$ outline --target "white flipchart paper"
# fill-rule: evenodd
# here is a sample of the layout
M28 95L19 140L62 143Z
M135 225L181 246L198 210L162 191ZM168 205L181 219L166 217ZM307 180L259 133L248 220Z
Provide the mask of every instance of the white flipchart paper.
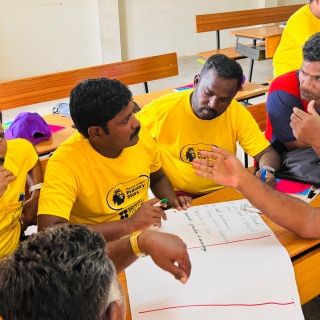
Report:
M192 207L185 211L170 210L166 211L168 219L162 226L160 231L173 233L181 237L187 245L192 265L192 272L187 284L183 285L169 273L164 271L154 264L150 257L141 258L127 269L126 273L132 320L171 320L175 319L192 320L199 319L203 320L210 319L281 320L288 319L293 320L304 319L301 307L291 260L287 252L270 229L255 210L251 210L251 205L246 199Z

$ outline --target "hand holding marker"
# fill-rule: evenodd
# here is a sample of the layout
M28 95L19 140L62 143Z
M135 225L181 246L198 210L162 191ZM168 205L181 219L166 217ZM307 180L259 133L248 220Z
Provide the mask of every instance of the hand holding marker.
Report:
M167 206L167 202L170 201L166 198L164 199L163 199L159 201L155 204L153 205L156 206L166 208Z

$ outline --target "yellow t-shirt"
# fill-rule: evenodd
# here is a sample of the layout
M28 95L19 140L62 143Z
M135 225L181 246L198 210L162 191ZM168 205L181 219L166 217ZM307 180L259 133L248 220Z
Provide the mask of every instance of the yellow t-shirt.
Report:
M302 48L304 44L309 38L312 35L320 31L320 19L313 15L308 4L306 4L294 13L288 20L283 32L279 46L276 50L273 58L274 74L274 78L291 71L300 69L303 59L302 52Z
M194 158L199 158L199 150L211 150L210 146L213 145L226 149L236 155L236 144L238 140L242 147L249 155L254 156L261 152L270 145L253 118L246 108L234 99L223 114L212 120L200 120L193 112L190 103L190 98L191 90L187 90L182 92L175 92L167 94L145 106L136 115L142 124L146 125L157 142L160 149L162 167L168 177L172 183L176 191L182 191L197 194L204 194L222 187L209 179L201 178L195 175L195 171L191 164Z
M139 208L144 201L148 200L148 190L150 182L150 173L157 171L161 168L158 148L147 129L142 127L139 134L139 142L134 146L125 148L118 157L114 159L105 157L98 153L80 133L75 133L56 150L47 165L44 183L40 194L38 215L47 214L67 219L71 223L97 224L129 217Z
M38 156L33 146L29 141L22 139L16 139L12 140L7 140L7 147L8 145L7 153L5 157L4 167L12 172L17 178L9 184L7 189L0 199L0 257L13 252L18 245L21 231L21 227L19 219L21 215L23 206L23 200L25 191L26 179L28 173L34 166L38 160Z

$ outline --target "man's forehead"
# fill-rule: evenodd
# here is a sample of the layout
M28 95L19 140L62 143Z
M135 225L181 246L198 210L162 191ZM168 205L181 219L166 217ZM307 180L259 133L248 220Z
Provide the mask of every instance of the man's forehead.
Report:
M301 64L301 69L303 72L304 73L310 76L316 77L320 77L320 61L303 61L302 66Z

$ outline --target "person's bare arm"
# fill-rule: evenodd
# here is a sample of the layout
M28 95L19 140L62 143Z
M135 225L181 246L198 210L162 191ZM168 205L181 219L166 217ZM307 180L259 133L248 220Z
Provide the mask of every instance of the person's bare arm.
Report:
M256 178L242 166L241 162L232 154L222 149L212 147L212 152L200 152L205 156L212 160L194 160L193 166L196 170L196 174L203 177L212 179L217 182L225 186L230 186L236 188L256 207L268 217L278 224L294 232L302 237L309 238L320 238L320 209L311 207L306 203L301 200L277 191L267 185Z
M289 142L283 142L283 144L286 148L289 152L290 151L301 148L308 147L311 145L308 145L299 141L291 141Z
M192 198L187 196L181 196L177 197L172 185L170 181L161 168L155 172L150 174L150 187L153 193L156 197L160 199L167 198L169 199L169 207L174 207L178 210L185 210L191 206Z
M45 230L47 228L53 227L55 225L64 223L68 223L68 220L65 219L57 216L46 214L40 214L42 215L38 215L37 220L38 218L38 232Z
M38 203L39 199L40 191L39 189L36 189L31 192L30 197L30 198L26 200L24 204L21 218L23 222L22 229L23 230L25 230L28 226L33 225L37 225L37 219ZM28 172L27 179L27 184L29 187L40 184L43 181L42 176L41 166L39 161L37 161L33 168Z
M132 233L137 230L143 230L148 228L152 226L156 226L160 227L162 219L166 220L166 215L164 211L159 207L153 206L160 200L155 198L142 204L140 208L136 211L132 217L126 219L115 221L111 221L99 224L87 224L90 228L101 233L107 241L111 241L127 235ZM44 230L45 228L55 226L53 225L69 222L65 219L57 216L46 214L38 215L38 231Z
M183 283L186 283L191 273L191 264L185 243L178 237L172 234L164 233L156 231L144 230L138 238L138 245L141 251L142 252L150 256L152 259L160 268L173 274L175 278ZM136 260L137 256L133 253L130 242L130 237L128 236L114 241L108 242L106 252L109 258L114 262L117 273L121 272Z

